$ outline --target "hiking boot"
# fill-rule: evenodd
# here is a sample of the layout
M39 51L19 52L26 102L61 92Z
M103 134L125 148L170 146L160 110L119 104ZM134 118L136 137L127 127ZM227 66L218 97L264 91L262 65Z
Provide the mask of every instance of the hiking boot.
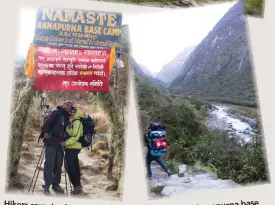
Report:
M75 187L74 188L72 192L73 195L78 194L83 190L83 189L82 185L79 185Z
M172 174L171 171L168 171L167 174L169 178Z
M45 194L46 195L50 195L49 187L44 185L42 185L44 195Z
M52 189L56 192L54 193L63 194L65 193L64 189L63 189L59 186L53 186Z

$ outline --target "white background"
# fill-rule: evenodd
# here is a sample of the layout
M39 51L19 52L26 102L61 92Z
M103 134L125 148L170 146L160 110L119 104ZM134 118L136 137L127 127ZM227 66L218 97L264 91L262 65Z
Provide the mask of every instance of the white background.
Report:
M25 7L31 6L38 7L42 6L87 9L126 12L141 12L150 11L155 12L161 10L156 8L147 8L130 5L109 5L109 3L89 2L85 0L80 1L52 0L43 1L39 0L19 0L17 1L8 1L2 2L0 16L1 24L1 41L0 54L2 74L0 82L1 84L0 88L2 97L0 101L1 105L1 148L2 152L0 156L2 167L0 177L0 181L2 185L0 188L2 203L6 200L14 200L18 202L22 202L48 204L73 205L78 203L87 204L109 204L122 203L131 205L156 204L160 205L165 204L175 205L179 204L184 205L201 205L224 204L232 202L236 202L254 200L258 200L261 205L270 205L275 204L274 182L273 184L238 189L220 190L212 190L196 191L172 198L154 201L148 201L147 191L139 138L134 136L139 136L137 124L133 91L132 86L131 88L129 120L126 141L126 163L124 191L124 202L106 202L99 200L81 200L79 199L30 196L22 195L12 195L4 194L4 187L6 175L6 167L9 130L9 114L11 102L12 74L18 28L18 6ZM275 84L274 77L275 75L274 64L275 30L274 32L275 22L275 1L271 0L266 0L266 14L264 19L249 18L249 25L255 66L264 127L268 158L271 175L271 181L274 177L275 166L274 159L275 155L274 110L274 93Z

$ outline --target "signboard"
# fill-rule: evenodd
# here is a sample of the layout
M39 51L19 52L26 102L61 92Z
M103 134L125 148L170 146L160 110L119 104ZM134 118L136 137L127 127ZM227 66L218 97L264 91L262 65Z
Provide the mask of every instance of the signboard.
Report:
M35 63L36 69L35 90L59 90L82 91L90 91L107 92L109 88L108 79L109 81L109 68L110 54L111 50L110 48L102 49L58 48L46 47L42 47L38 46L36 49L36 61Z
M42 8L37 10L37 14L35 27L35 31L34 44L37 46L62 47L79 48L104 47L110 47L114 46L119 47L118 40L121 34L122 18L122 14L120 13L96 11L75 10L69 9L58 9Z

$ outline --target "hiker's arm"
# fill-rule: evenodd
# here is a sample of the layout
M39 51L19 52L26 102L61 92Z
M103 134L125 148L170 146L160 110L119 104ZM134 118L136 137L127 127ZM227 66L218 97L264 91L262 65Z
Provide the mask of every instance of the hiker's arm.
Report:
M68 145L66 146L71 145L77 142L82 134L81 132L81 128L82 124L79 120L76 120L75 122L74 120L72 133L69 139L65 141L65 144Z
M53 123L57 116L57 111L52 111L50 115L43 125L42 130L43 133L49 133L52 123Z

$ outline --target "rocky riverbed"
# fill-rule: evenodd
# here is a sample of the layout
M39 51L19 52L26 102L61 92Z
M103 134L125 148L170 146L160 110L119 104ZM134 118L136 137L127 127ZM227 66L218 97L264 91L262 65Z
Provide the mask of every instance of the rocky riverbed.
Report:
M230 136L233 137L238 137L242 142L246 143L250 141L255 134L256 130L254 129L256 122L256 120L242 116L236 116L232 114L231 115L230 108L224 105L212 105L212 109L210 110L209 117L206 122L206 123L209 128L227 131Z

